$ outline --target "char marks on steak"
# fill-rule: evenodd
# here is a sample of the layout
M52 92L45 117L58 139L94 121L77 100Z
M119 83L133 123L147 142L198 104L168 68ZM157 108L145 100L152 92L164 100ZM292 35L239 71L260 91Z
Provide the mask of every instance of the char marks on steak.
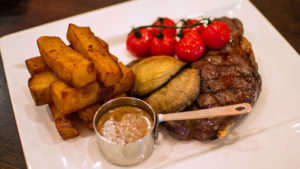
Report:
M202 109L246 102L253 104L255 103L260 93L261 87L261 78L257 70L257 65L252 50L251 45L246 38L243 37L243 27L241 22L237 19L231 19L226 17L215 19L216 20L223 21L227 23L231 32L231 41L220 50L208 50L201 59L192 63L191 67L196 68L200 70L201 82L200 94L194 103L190 106L188 110L198 109ZM166 127L169 133L173 136L180 139L188 139L209 140L216 139L218 130L224 129L230 120L231 122L235 117L216 117L218 118L202 119L196 120L174 121L166 122Z

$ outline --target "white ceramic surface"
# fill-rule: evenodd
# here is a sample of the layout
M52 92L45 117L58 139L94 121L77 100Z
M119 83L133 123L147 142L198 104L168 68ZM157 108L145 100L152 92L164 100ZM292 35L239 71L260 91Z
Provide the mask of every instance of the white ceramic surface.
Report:
M166 133L160 133L156 149L151 157L143 163L132 167L135 168L238 168L266 168L279 169L284 168L295 169L300 167L300 59L299 55L252 4L248 1L228 0L139 0L120 4L57 21L5 36L0 39L0 47L12 104L25 157L28 168L36 169L93 168L121 168L110 164L104 160L97 148L95 135L91 132L80 126L80 136L66 141L62 141L57 131L47 106L36 107L31 97L27 84L29 76L24 63L26 59L39 55L36 43L37 38L43 35L59 36L65 41L68 24L73 23L83 26L90 26L93 31L109 43L111 52L117 56L122 62L127 63L134 58L126 52L125 45L126 36L132 26L152 23L159 16L166 16L177 19L183 17L214 16L222 16L237 17L243 22L245 30L245 36L252 42L253 48L263 81L262 92L252 112L244 119L240 123L226 139L210 142L186 141L179 141L172 138Z

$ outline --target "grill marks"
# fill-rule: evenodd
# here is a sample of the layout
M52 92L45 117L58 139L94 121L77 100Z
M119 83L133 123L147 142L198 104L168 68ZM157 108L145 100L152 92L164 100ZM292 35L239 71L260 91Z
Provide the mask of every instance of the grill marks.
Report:
M250 61L248 61L241 55L233 54L235 55L228 55L224 60L224 57L212 56L208 56L200 60L193 63L192 66L194 68L198 68L201 73L201 89L199 98L197 100L197 106L200 108L207 108L215 106L222 106L230 104L235 104L244 102L248 102L252 104L255 102L260 90L261 81L258 73L255 68L251 65ZM216 57L213 60L212 57Z
M191 67L200 69L201 73L201 93L206 94L204 93L217 92L226 89L234 89L238 88L251 89L255 87L255 83L257 80L257 76L254 68L250 64L245 62L243 58L238 55L229 55L224 59L220 57L216 63L215 59L209 59L212 57L219 57L217 56L210 56L199 61L193 63Z
M247 102L253 105L257 99L261 89L261 78L257 71L257 66L255 62L250 43L242 37L243 29L241 22L237 19L222 18L218 19L224 21L228 24L231 31L231 39L232 41L220 50L210 50L199 60L192 63L190 67L200 69L201 84L200 95L189 109L201 109L222 106ZM209 140L217 138L217 134L218 130L225 128L227 123L235 117L220 117L216 118L167 122L166 127L170 134L175 137L181 139L190 139L194 138L200 140ZM250 58L250 53L253 58Z
M244 57L237 55L230 55L225 58L223 57L216 60L208 59L212 56L209 56L193 63L191 66L200 70L201 82L201 88L199 97L197 98L192 107L199 109L209 108L247 102L252 104L256 101L260 91L260 77L254 68L249 63L245 62ZM217 133L219 129L225 128L226 123L236 117L219 117L208 119L190 120L175 122L168 122L166 126L170 134L179 139L190 139L194 138L200 140L209 140L217 138Z

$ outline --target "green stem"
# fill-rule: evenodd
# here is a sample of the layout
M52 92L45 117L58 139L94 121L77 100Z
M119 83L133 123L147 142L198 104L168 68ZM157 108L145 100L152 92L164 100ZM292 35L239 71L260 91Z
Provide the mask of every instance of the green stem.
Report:
M181 29L189 28L200 25L203 25L203 23L198 23L196 24L195 24L187 26L174 26L160 25L148 25L140 26L133 29L139 30L138 29L153 27L164 28L177 28L175 29L183 28Z
M196 26L205 24L209 25L211 22L212 21L208 18L204 18L202 19L201 19L199 23L194 24L187 26L178 26L174 25L176 26L159 25L146 25L137 27L132 29L129 33L129 34L133 31L135 31L135 35L140 35L140 34L136 32L139 32L139 29L147 28L151 27L164 28L169 28L182 29L191 28ZM207 21L207 23L205 23L202 21Z

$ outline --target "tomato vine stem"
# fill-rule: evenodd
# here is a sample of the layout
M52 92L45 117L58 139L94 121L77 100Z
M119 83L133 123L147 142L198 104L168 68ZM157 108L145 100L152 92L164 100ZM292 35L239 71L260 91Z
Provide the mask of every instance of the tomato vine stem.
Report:
M138 39L140 36L139 28L140 29L154 27L161 28L160 31L161 33L162 28L168 28L181 29L181 30L183 29L190 28L200 25L209 25L211 22L210 18L204 18L198 21L201 21L198 23L187 26L180 26L174 25L176 26L160 25L145 25L137 27L134 27L129 33L129 34L133 32L133 30L135 35ZM184 23L185 23L187 22L183 19L179 20L182 21Z

